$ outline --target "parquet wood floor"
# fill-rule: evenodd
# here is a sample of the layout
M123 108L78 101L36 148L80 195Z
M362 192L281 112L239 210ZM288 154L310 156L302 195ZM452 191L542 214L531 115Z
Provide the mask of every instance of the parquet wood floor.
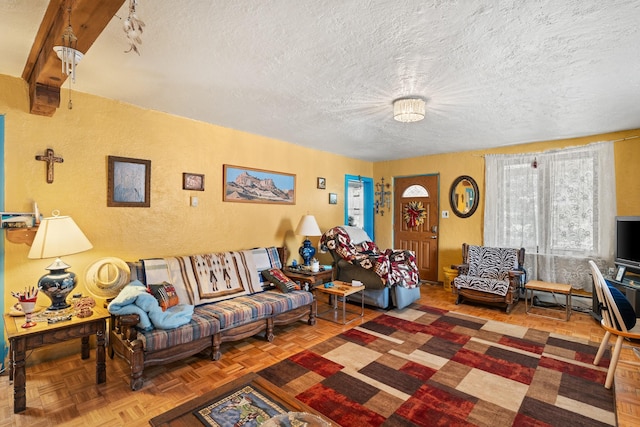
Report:
M27 426L32 427L61 425L68 426L147 426L149 419L247 373L257 371L381 314L382 310L366 309L365 317L346 326L319 320L314 328L301 324L277 329L274 343L269 343L259 338L251 338L235 343L224 343L222 360L215 362L197 357L163 366L145 369L145 386L137 392L130 391L126 366L121 360L107 360L107 383L95 385L95 353L92 349L90 360L82 361L78 354L36 364L27 367L27 410L20 414L13 414L13 388L6 373L0 375L0 426ZM599 342L603 335L601 328L589 315L574 312L569 323L524 314L524 303L519 303L509 315L501 309L469 304L455 305L453 295L440 286L426 284L421 289L422 303L475 316L588 339ZM624 347L615 380L618 421L620 426L640 426L640 359L636 359L631 349L632 343Z

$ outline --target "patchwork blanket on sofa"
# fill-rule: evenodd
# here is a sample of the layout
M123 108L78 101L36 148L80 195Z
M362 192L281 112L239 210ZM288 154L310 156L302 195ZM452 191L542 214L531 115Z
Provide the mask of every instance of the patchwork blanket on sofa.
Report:
M147 284L167 282L173 284L180 301L198 306L202 304L221 301L245 295L250 295L263 290L251 250L243 251L216 253L143 260Z
M373 241L365 241L355 244L351 240L350 236L343 227L337 226L326 231L321 238L321 245L336 252L344 259L353 264L357 264L364 268L374 271L382 280L388 286L396 285L408 288L413 288L419 285L420 281L414 253L408 250L388 249L382 252Z

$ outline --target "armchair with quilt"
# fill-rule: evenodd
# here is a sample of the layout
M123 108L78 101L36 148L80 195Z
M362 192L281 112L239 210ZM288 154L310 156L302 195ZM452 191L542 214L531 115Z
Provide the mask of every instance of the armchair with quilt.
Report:
M507 248L499 248L469 245L465 243L462 247L463 264L451 266L458 271L458 275L453 281L454 289L457 296L456 305L466 299L484 303L505 306L508 314L511 309L519 300L520 295L526 276L523 266L525 252L524 248L519 249Z
M321 249L329 251L333 257L334 279L349 282L353 280L359 280L365 285L364 296L366 304L377 307L384 308L390 307L390 301L396 308L403 308L420 298L420 292L419 288L420 280L414 253L407 250L398 250L388 249L382 252L371 240L365 231L357 227L347 226L337 226L326 231L321 238L320 243Z

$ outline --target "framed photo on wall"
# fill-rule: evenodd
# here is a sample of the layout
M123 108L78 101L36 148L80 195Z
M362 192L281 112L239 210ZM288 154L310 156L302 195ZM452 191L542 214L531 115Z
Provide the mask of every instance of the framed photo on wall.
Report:
M151 161L139 159L112 156L108 156L108 172L107 207L150 207L150 185Z
M183 189L185 190L204 191L204 174L183 173Z
M292 205L296 203L296 175L259 169L229 165L224 164L223 167L223 201L228 202L255 203L284 204L290 204Z
M317 189L326 189L326 179L323 177L318 177L317 180Z
M337 193L329 193L329 204L337 204Z

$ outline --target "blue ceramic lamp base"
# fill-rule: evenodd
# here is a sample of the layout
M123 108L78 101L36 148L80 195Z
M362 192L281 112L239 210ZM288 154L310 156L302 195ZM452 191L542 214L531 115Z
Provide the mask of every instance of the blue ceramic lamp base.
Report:
M314 256L316 252L316 249L311 245L311 241L309 239L305 239L303 242L303 246L300 247L299 252L300 256L302 257L304 261L304 265L309 266L311 260Z
M76 274L65 270L70 267L58 259L54 263L47 268L50 272L39 279L38 285L39 291L48 296L52 300L52 305L47 308L48 311L55 311L64 309L70 307L66 300L67 296L72 292L76 285Z

